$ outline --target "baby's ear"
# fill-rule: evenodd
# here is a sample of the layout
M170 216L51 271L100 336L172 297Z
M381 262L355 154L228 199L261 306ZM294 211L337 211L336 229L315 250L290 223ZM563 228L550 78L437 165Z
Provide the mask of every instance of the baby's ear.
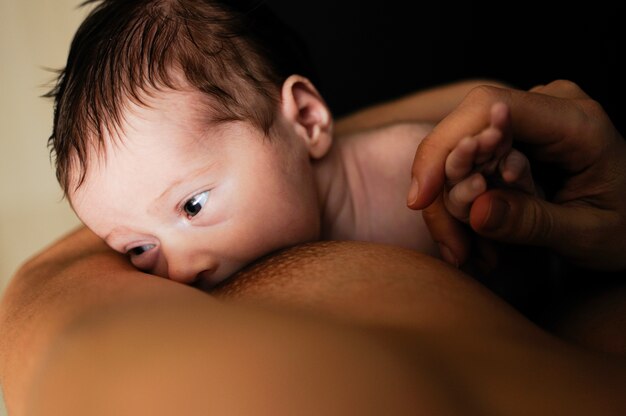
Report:
M333 123L332 116L326 104L320 94L309 80L299 75L291 75L284 83L282 89L281 111L288 122L292 124L296 130L304 139L311 157L315 159L321 158L329 151L332 141Z

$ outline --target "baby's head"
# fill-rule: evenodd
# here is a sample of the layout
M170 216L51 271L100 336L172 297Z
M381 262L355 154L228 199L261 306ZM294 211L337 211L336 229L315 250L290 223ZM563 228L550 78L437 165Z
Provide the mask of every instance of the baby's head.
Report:
M301 70L283 50L287 45L286 31L276 32L276 23L258 3L245 5L240 1L186 0L104 0L99 2L76 33L66 67L50 95L55 98L54 128L50 143L56 160L57 176L76 213L86 225L118 252L127 253L138 268L185 283L215 284L254 259L279 248L319 238L321 204L310 159L323 158L331 145L332 117L320 95L307 79L296 74Z

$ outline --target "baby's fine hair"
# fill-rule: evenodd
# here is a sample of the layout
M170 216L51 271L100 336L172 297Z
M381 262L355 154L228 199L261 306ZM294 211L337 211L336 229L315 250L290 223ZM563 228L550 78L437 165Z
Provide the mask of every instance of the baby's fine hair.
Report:
M145 98L156 91L181 88L180 73L186 86L198 90L208 98L204 104L210 105L213 122L246 120L268 133L273 122L283 81L293 73L307 74L310 68L298 38L272 14L262 0L88 0L81 4L95 6L78 29L72 42L66 66L59 74L55 86L46 96L54 98L54 123L49 145L55 160L57 178L66 196L72 186L79 187L85 178L90 150L103 151L105 133L119 132L123 122L123 109L130 102L145 106Z

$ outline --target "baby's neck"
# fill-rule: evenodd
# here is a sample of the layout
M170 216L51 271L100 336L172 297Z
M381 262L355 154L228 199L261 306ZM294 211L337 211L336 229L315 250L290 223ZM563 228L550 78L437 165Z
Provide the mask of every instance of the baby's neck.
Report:
M338 139L334 144L327 156L313 165L316 177L321 213L321 240L352 240L357 233L357 226L360 213L366 209L365 192L365 185L359 172L360 168L351 141Z
M330 240L355 240L397 245L430 254L436 254L436 247L420 214L406 207L406 196L410 183L410 175L414 152L422 138L430 131L431 126L413 123L400 123L339 138L326 157L313 165L316 176L321 213L321 239Z

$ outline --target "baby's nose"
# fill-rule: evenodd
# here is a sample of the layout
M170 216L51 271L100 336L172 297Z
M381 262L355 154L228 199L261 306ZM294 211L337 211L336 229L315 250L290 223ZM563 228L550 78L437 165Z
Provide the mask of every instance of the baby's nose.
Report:
M193 284L204 274L215 269L212 259L208 258L204 253L200 253L172 250L168 254L167 250L164 250L165 258L167 265L167 277L171 280L186 284Z
M178 265L168 265L168 279L185 284L194 284L199 277L201 270L195 270L189 267L182 267Z

